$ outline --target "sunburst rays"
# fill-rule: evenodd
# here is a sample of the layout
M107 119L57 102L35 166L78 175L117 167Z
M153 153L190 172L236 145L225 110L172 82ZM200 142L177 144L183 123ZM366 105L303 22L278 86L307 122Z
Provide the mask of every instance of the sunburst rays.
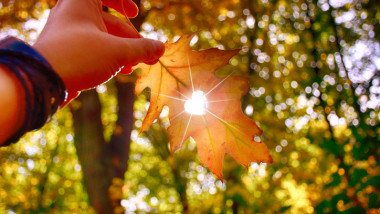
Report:
M166 97L175 100L181 101L185 103L186 101L190 100L190 99L178 90L176 91L183 97L187 99L183 99L151 91L152 94L157 94L155 95ZM207 108L205 108L205 111L217 119L223 122L223 123L240 132L237 128L233 126L212 112ZM222 80L206 93L204 94L205 98L210 94L219 86L223 84L225 80L229 78L234 72L232 72ZM191 112L190 115L185 131L180 144L181 148L183 144L189 127L192 119L193 115ZM192 74L189 57L187 56L188 65L189 69L189 73L192 89L192 93L196 92L195 91ZM206 100L206 104L209 103L225 102L230 101L236 99L215 100L207 101L207 98ZM128 22L133 26L130 21L125 11L123 1L122 2L122 8L125 16ZM187 111L182 111L176 115L171 119L172 121L177 118L181 115ZM202 90L200 85L198 90ZM200 115L203 116L205 120L206 115ZM134 27L134 30L138 33L136 29ZM206 121L205 122L207 127L207 125L208 125Z
M206 115L195 115L192 113L184 110L180 112L171 118L172 122L179 117L185 113L191 114L190 115L188 120L185 128L180 145L181 148L183 144L191 123L192 118L195 116L201 116L205 117L208 114L220 121L224 124L233 129L239 132L241 132L240 130L226 121L224 120L219 116L212 112L209 108L204 108ZM182 93L178 90L177 91L179 97L170 96L168 95L151 91L151 93L156 95L183 102L184 104L191 99ZM234 72L232 72L228 75L209 90L209 91L203 96L212 97L212 92L217 88L223 84L229 77L231 77ZM194 84L191 68L190 60L188 56L187 55L188 68L190 81L191 83L191 88L193 94L196 90ZM206 99L206 104L211 103L226 102L236 100L240 100L238 99L232 99L214 100L210 100ZM199 86L200 89L203 86ZM208 125L207 123L206 126Z

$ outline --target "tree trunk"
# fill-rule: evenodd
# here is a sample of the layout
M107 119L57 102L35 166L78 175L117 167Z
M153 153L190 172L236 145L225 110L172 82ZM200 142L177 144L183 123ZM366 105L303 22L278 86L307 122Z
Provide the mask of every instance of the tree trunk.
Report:
M237 214L238 212L239 204L235 199L233 202L232 208L233 214Z
M180 175L180 169L176 166L174 167L172 166L173 173L175 177L176 187L178 193L183 207L182 213L186 214L189 213L189 205L188 203L186 190L187 188L187 180Z
M313 29L313 26L314 22L313 17L309 14L310 22L311 26L310 26L309 30L311 34L313 42L313 48L312 52L314 59L314 61L316 64L313 68L316 75L317 81L318 84L321 85L322 79L319 68L317 65L317 63L320 58L320 54L317 49L316 44L317 42L316 33ZM328 105L322 98L322 91L319 96L316 98L318 98L323 109L322 113L324 116L327 123L330 134L331 143L335 144L340 147L338 141L334 135L334 131L328 118L328 113L327 115L326 109ZM343 154L335 154L336 158L340 160L339 167L343 168L346 172L348 172L350 168L350 166L346 165L343 160ZM363 207L356 195L354 195L349 197L354 203L355 206L358 206ZM331 15L330 20L334 28L335 35L338 40L338 35L336 30L335 19L334 21ZM345 177L348 183L351 179L350 173L345 173ZM347 70L345 70L347 79L349 80ZM354 90L351 95L355 97L355 95ZM360 109L358 113L360 120ZM351 90L353 90L352 87L350 84ZM357 101L354 102L358 105ZM341 51L339 46L339 51ZM310 10L309 7L308 10ZM339 40L338 43L339 44Z
M82 166L84 184L87 190L90 205L94 208L97 213L112 213L120 211L120 202L122 195L121 185L116 185L118 194L116 198L110 194L110 187L114 187L114 178L119 178L115 181L124 181L124 173L126 172L128 165L130 142L130 137L133 126L134 81L130 81L130 77L121 76L116 79L116 83L118 102L118 119L116 123L116 128L109 143L106 142L103 135L103 126L101 120L101 107L97 92L93 90L82 92L80 96L74 101L70 105L73 116L74 124L75 144L78 156ZM131 22L139 29L145 18L144 16L139 16ZM136 4L140 6L140 0L135 0Z
M110 173L111 167L110 159L106 158L109 154L106 142L105 142L103 134L103 128L100 115L101 111L100 102L96 90L91 90L80 93L82 94L70 105L72 111L74 123L75 144L79 160L82 166L84 184L87 189L90 203L99 214L104 213L109 213L112 208L112 203L108 196L108 188L111 183L111 178Z

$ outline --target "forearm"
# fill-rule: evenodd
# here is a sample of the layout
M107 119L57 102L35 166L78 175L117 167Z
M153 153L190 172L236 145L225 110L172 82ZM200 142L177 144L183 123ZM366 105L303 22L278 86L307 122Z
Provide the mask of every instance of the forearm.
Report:
M144 62L150 64L157 61L164 52L164 44L158 41L140 38L131 26L111 15L100 10L103 2L119 11L125 12L123 5L131 9L127 15L132 16L137 15L137 8L132 0L112 0L94 1L84 0L82 1L58 1L57 5L51 10L49 19L37 42L33 48L19 40L9 37L0 41L0 65L4 65L0 70L0 147L16 142L22 135L29 131L41 128L53 115L66 99L66 103L77 96L80 91L93 88L109 80L123 67L128 67Z
M6 67L0 64L0 119L0 145L1 145L18 130L21 126L23 122L25 115L25 93L22 86L16 76L9 71Z

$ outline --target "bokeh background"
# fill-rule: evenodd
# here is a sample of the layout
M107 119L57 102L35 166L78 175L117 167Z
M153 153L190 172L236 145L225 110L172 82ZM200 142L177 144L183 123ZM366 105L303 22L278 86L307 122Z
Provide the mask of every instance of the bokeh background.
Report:
M131 20L144 37L172 42L184 34L200 31L191 44L194 50L211 48L230 49L241 48L240 54L232 59L229 65L217 72L221 78L233 71L250 79L251 90L242 100L242 108L246 115L256 121L263 131L261 140L267 144L274 160L273 164L253 163L246 169L227 156L224 163L224 182L219 180L200 164L196 151L196 144L189 139L182 149L174 154L169 154L167 129L169 124L167 108L147 132L138 133L149 103L149 89L137 98L133 92L134 82L139 72L126 76L121 75L106 84L86 92L55 115L54 119L40 130L28 134L16 144L0 149L0 213L238 213L380 213L379 187L380 141L379 113L380 103L380 3L374 0L135 0L140 7L140 16ZM0 0L0 38L11 35L33 44L46 21L50 8L55 5L55 0ZM122 15L105 8L103 9L123 19Z

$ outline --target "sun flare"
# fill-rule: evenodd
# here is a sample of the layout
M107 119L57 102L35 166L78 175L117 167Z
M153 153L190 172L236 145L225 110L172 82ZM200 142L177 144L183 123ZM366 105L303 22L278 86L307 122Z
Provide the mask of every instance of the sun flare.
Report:
M185 111L190 114L195 115L202 115L206 114L207 110L207 100L204 92L199 90L193 92L191 99L187 100L186 101L184 105Z

